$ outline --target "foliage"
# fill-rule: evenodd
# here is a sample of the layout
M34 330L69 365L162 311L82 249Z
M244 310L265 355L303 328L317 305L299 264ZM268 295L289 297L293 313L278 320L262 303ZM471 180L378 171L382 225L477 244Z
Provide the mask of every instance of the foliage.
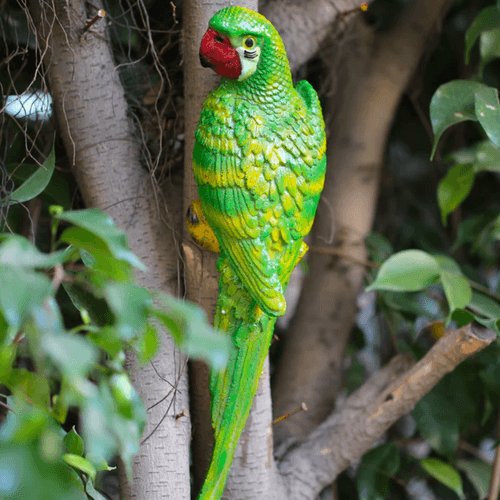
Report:
M487 175L498 177L500 161L500 106L497 89L484 80L492 80L490 67L500 56L500 3L482 9L465 34L464 50L466 62L475 61L474 45L479 41L479 61L476 66L477 74L471 79L453 80L440 85L430 101L430 122L434 136L431 157L440 160L439 147L453 131L452 127L469 120L476 123L476 134L462 148L443 157L449 165L436 186L436 196L442 225L446 227L450 214L454 216L454 239L448 244L427 238L424 248L394 252L391 242L380 234L374 233L366 240L369 253L380 269L370 273L368 291L377 290L377 303L393 335L398 334L396 345L420 358L426 351L432 340L419 333L423 325L432 322L429 331L436 339L442 334L442 323L457 327L475 321L492 329L500 336L500 297L497 292L498 286L485 283L481 273L473 269L481 262L498 276L499 205L493 201L486 210L474 210L476 206L466 204L475 193L475 185ZM358 498L407 498L396 486L404 478L407 493L412 497L410 486L414 480L425 477L435 498L486 498L491 474L491 464L464 453L461 443L473 443L472 447L484 445L493 428L500 401L500 387L498 383L500 346L498 341L473 359L468 360L447 376L416 405L410 419L414 426L405 438L413 436L428 446L423 455L409 445L403 455L392 441L373 449L363 457L357 477ZM404 334L405 330L413 332L413 339Z
M207 359L215 369L223 367L228 357L229 340L211 329L202 311L197 307L158 291L151 292L135 284L133 268L146 269L137 257L129 251L125 233L117 228L110 217L96 209L64 211L62 207L52 206L52 252L46 254L20 235L3 233L0 238L0 381L11 393L6 399L7 417L0 430L0 497L7 499L29 498L36 499L103 498L94 487L97 471L109 470L108 460L119 454L130 476L132 458L138 452L140 438L146 422L146 412L143 403L124 370L125 349L134 350L143 364L152 359L160 345L159 325L166 328L186 353ZM12 201L29 199L42 191L51 179L44 178L45 172L53 172L55 159L53 151L41 168L12 193ZM73 408L79 408L82 438L72 426L67 432L65 424ZM65 296L70 299L74 311L63 314L60 304ZM76 323L70 329L65 326L66 321Z

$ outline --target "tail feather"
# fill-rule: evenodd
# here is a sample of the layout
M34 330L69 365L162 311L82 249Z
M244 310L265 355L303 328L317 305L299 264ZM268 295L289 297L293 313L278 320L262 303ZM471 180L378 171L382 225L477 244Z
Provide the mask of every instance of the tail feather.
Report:
M225 257L221 256L218 263L218 269L221 273L219 294L214 321L214 327L232 336L234 348L224 372L211 373L210 383L212 423L214 430L214 448L209 470L198 500L220 500L224 489L238 441L249 414L271 341L275 323L277 318L264 313L256 301L243 285ZM296 263L303 255L307 249L306 245L298 242L289 250L290 254L283 259L286 264L281 271L280 279L285 287Z
M212 406L212 419L215 443L213 454L210 466L199 500L219 500L223 492L239 438L243 430L251 408L270 343L276 318L268 316L255 306L256 312L259 316L258 320L252 323L250 329L247 323L241 322L235 334L239 341L233 355L224 371L212 374L211 378Z

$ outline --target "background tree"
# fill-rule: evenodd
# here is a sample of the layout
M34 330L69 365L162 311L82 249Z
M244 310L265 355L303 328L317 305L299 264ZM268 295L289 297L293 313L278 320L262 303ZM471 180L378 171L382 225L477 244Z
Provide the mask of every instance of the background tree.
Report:
M242 437L224 498L409 498L417 485L440 498L478 498L486 494L492 470L483 451L492 435L499 398L496 381L498 317L496 238L496 148L488 142L457 155L448 174L438 148L433 165L428 160L434 138L463 118L476 119L495 145L495 117L484 120L480 113L497 105L486 88L445 87L435 96L433 122L425 111L440 83L477 74L490 88L498 86L497 56L499 20L495 5L470 28L464 48L465 30L487 2L432 0L370 2L369 13L361 16L358 1L274 0L258 6L282 34L296 79L307 77L321 94L328 127L328 175L312 237L308 266L294 318L287 327L283 322L272 350L273 410L276 419L307 403L308 409L271 425L270 370L265 368L246 430ZM46 252L61 232L49 232L47 201L69 208L95 207L104 209L127 234L131 249L148 268L136 271L139 285L186 297L205 308L211 318L217 290L214 256L200 250L183 232L183 213L196 194L190 165L194 131L203 100L217 80L198 64L199 41L212 14L232 2L143 2L125 5L54 1L23 4L6 1L0 17L4 43L0 79L3 96L18 95L28 103L25 91L50 90L55 120L42 126L13 112L13 104L6 99L2 116L3 231L24 234ZM113 363L126 346L134 349L144 361L153 353L156 327L166 327L188 351L213 359L203 340L190 338L190 330L212 335L203 323L192 324L193 311L171 302L156 293L153 307L137 289L127 288L131 301L94 276L108 276L102 262L136 262L99 227L109 223L86 212L79 217L64 212L55 219L80 228L69 242L81 253L36 259L25 242L0 255L3 268L27 266L36 273L42 259L54 284L65 283L56 298L67 325L80 322L83 309L98 317L97 301L85 305L75 319L77 300L66 285L80 258L94 272L84 276L111 313L101 326L90 321L80 330L107 355L88 364L102 376L82 365L78 376L110 388L114 408L107 415L125 415L139 429L142 412L137 398L123 404L124 368ZM193 493L201 485L211 445L205 365L200 361L190 363L189 401L187 359L164 331L157 354L149 364L141 365L128 353L126 367L148 410L140 450L133 460L133 483L124 474L135 442L124 437L106 450L122 457L120 498L190 497L189 452L193 433ZM73 480L92 498L100 498L94 484L111 494L112 472L95 483L96 458L82 454L77 433L90 421L84 398L66 420L55 412L57 396L62 397L61 380L49 369L55 358L24 360L42 323L29 330L24 324L14 339L4 334L1 355L7 368L1 376L13 400L24 397L47 417L33 436L43 445L57 417L67 433L61 444L70 453L51 455L64 471L47 478L47 484ZM9 479L1 494L13 499L16 475L5 465L25 449L12 429L19 415L32 415L30 407L14 407L1 433L0 470ZM28 178L26 163L45 163L38 173L49 171L54 127L56 170L43 192L26 181L24 197L14 190ZM483 132L461 124L445 132L447 150L473 145ZM131 304L140 302L157 322L141 317L139 324ZM479 39L480 49L467 67L460 61ZM0 291L3 324L14 324ZM109 344L116 331L121 342L115 353ZM127 337L122 323L135 325L134 336ZM55 498L54 492L37 488L40 498ZM57 369L76 387L64 363ZM84 437L87 452L95 436L89 430ZM48 95L38 92L32 99L40 105ZM257 10L257 2L237 3ZM110 251L100 262L102 244ZM360 295L364 284L371 284L371 291ZM465 360L493 342L481 355ZM492 494L499 493L493 473ZM411 248L420 249L409 253L391 254ZM450 254L455 260L433 255Z

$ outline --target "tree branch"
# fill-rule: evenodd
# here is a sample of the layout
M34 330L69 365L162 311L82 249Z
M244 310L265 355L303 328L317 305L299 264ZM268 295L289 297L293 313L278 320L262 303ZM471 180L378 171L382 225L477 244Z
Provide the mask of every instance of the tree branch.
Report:
M280 470L285 481L289 500L314 500L322 489L333 482L339 474L371 448L384 432L400 418L412 410L416 403L426 394L448 373L466 359L482 350L496 339L496 334L491 330L475 324L469 324L457 330L449 330L417 364L407 355L398 355L385 367L380 370L347 399L345 406L331 415L311 434L306 442L286 455L280 464Z
M330 45L337 53L330 55L330 93L334 93L325 109L328 123L328 172L313 232L313 245L335 248L340 254L351 256L349 260L337 255L313 255L294 321L284 341L284 349L277 366L273 389L274 413L276 417L305 402L309 409L285 421L276 428L275 441L289 447L293 440L301 440L331 412L338 391L342 384L341 373L346 344L355 320L357 295L362 284L365 268L351 260L366 261L365 237L371 229L377 201L379 181L386 141L396 108L418 64L430 37L434 36L450 4L449 0L419 0L410 4L394 30L388 33L376 33L359 19L340 45L336 41Z
M332 31L332 26L338 18L339 14L346 12L360 6L361 0L276 0L265 2L259 11L271 21L280 34L285 45L291 69L295 71L317 53L327 36Z

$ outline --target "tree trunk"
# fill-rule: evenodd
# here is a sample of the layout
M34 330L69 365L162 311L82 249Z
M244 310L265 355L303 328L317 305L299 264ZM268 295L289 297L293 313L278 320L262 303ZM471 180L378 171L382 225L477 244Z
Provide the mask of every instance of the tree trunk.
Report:
M138 136L128 116L124 93L105 33L106 20L101 20L85 33L83 28L101 6L98 1L95 8L81 0L54 0L42 3L35 0L30 3L34 28L47 73L59 128L86 206L104 209L127 234L132 250L148 268L147 273L137 272L137 283L148 288L158 288L175 295L178 272L175 230L179 231L180 212L174 208L180 206L181 200L175 200L175 193L169 193L172 204L170 228L160 222L160 214L164 209L155 191L149 174L140 164ZM145 436L155 432L142 446L139 454L134 461L134 481L130 485L122 474L122 499L138 498L152 500L168 497L180 500L190 498L189 464L190 420L182 417L176 424L175 414L189 407L186 362L167 334L163 332L160 352L154 361L156 370L149 364L144 367L137 366L132 356L128 356L127 365L132 381L149 409L171 390L165 379L177 387L169 397L149 411Z
M365 237L370 232L375 213L380 175L388 135L397 106L425 50L430 38L434 37L450 4L449 0L418 0L410 5L394 29L387 33L377 33L359 19L348 36L348 43L332 45L332 50L342 52L328 56L331 63L331 96L326 109L328 128L328 172L313 232L312 259L295 319L286 339L283 354L278 363L273 391L274 410L276 417L305 402L310 410L298 414L277 426L275 437L278 442L288 446L295 440L303 440L331 411L342 383L342 367L346 345L355 320L357 296L362 285L364 267L358 263L366 261Z

